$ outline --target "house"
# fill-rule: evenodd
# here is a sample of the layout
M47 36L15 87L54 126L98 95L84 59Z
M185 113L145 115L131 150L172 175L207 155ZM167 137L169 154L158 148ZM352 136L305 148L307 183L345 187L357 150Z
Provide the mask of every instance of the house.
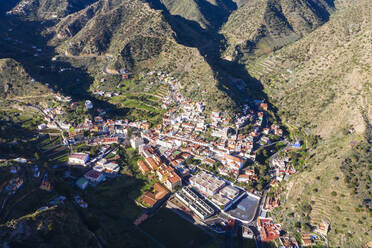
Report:
M225 176L230 176L230 170L226 167L222 165L217 168L219 174Z
M93 108L93 104L90 100L86 100L85 102L85 106L87 110L89 110Z
M272 219L273 218L266 218L258 217L257 220L257 226L261 236L261 240L264 242L269 242L273 240L278 239L280 236L281 225L279 224L275 224Z
M5 190L10 193L15 194L18 189L23 185L23 179L19 177L15 178L14 178L9 181Z
M77 196L74 196L74 199L77 204L82 208L87 208L88 206L88 204L82 199L81 198L79 195L75 195Z
M182 178L187 177L189 174L190 176L190 170L183 165L178 165L180 166L176 166L175 169Z
M94 170L98 172L103 173L105 169L103 165L99 165L98 163L93 167L93 171Z
M88 180L83 177L79 178L76 182L77 187L78 187L83 190L85 190L85 189L88 185L89 181L88 183Z
M11 166L10 169L10 173L15 174L17 173L17 168L15 166Z
M292 148L301 148L301 141L297 140L293 145L292 143Z
M238 170L242 168L243 167L246 160L242 157L236 155L232 155L226 154L225 155L222 161L222 162L231 169L236 169Z
M107 159L103 158L99 160L96 162L96 165L104 167L102 166L107 163Z
M109 138L104 138L102 142L102 144L106 145L109 144L115 144L119 143L118 137L111 137Z
M213 137L226 138L228 137L228 135L230 128L228 127L224 127L226 128L222 128L213 130L211 134Z
M324 236L326 236L328 233L329 227L329 223L325 221L324 221L316 228L315 232L316 232Z
M52 186L50 181L47 179L43 179L41 185L40 184L40 189L50 192L52 190Z
M169 191L159 183L155 183L153 187L153 190L145 193L142 197L141 200L144 204L150 207L152 207L154 206L168 195Z
M120 74L122 79L125 80L129 79L131 74L126 70L124 69L120 69L119 71L119 75Z
M313 239L314 239L312 235L308 234L303 234L301 238L302 240L302 246L305 247L309 247L313 246Z
M92 170L88 171L88 172L84 174L84 178L93 183L97 183L101 182L104 178L104 174L100 172L93 170Z
M75 109L77 108L78 104L77 102L73 102L70 104L70 108L74 110Z
M216 162L214 159L210 158L206 158L203 160L203 164L210 165L208 166L213 166Z
M140 145L144 144L144 140L143 139L138 137L135 137L131 139L130 142L132 148L134 149L138 149Z
M294 238L290 238L287 236L288 237L283 237L280 239L282 242L283 246L280 247L284 248L299 248L300 246L298 244L297 240Z
M283 132L283 130L281 129L275 129L274 132L274 134L278 136L282 136Z
M38 125L38 129L41 130L45 130L47 128L47 124L43 124L45 123Z
M145 122L140 125L140 129L142 129L146 130L150 129L151 125L151 123L149 122Z
M280 204L280 200L272 197L267 197L265 202L264 209L264 210L271 211L275 208L279 206Z
M33 169L32 167L32 171L35 173L33 174L35 178L38 178L40 176L40 172L37 165L34 165Z
M113 175L115 175L119 172L120 168L118 164L113 162L108 162L110 163L107 163L103 165L105 173Z
M172 191L174 191L175 190L177 186L182 186L182 179L173 171L172 170L167 178L166 184L167 188L171 190Z
M89 155L84 153L74 153L69 155L68 164L73 165L79 165L86 166L86 163L89 159Z
M243 229L242 233L242 237L249 239L253 239L254 238L254 234L249 227L243 225L242 228Z
M268 107L268 104L266 103L260 103L259 105L259 109L262 110L267 111Z
M153 159L152 157L147 157L149 158L145 158L145 162L151 169L152 170L156 170L158 169L160 164Z
M150 172L150 168L148 167L144 161L139 160L138 162L137 160L137 164L139 168L139 169L143 175L144 175L149 172Z

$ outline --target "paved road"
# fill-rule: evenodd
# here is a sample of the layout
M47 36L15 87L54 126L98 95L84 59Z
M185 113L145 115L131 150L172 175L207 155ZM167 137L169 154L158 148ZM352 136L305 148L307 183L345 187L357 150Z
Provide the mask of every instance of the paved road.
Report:
M102 155L100 155L100 156L93 159L88 162L87 165L90 166L94 164L100 159L97 158L104 158L110 154L112 152L116 150L121 146L119 144L113 147L114 148L110 148ZM94 159L94 163L93 161Z

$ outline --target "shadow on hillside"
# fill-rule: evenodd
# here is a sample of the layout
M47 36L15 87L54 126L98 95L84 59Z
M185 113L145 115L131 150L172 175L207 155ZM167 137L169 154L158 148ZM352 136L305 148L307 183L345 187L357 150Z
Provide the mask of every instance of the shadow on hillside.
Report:
M161 10L164 17L171 26L176 35L176 40L181 44L190 47L197 48L206 61L212 69L219 89L229 95L235 102L238 107L249 99L268 99L263 91L263 86L259 81L249 75L244 65L234 61L231 61L221 58L221 51L225 50L226 46L226 38L218 32L221 27L227 20L232 11L237 9L236 3L231 0L223 0L217 1L217 7L205 1L196 1L200 6L200 10L208 21L214 21L214 24L204 29L195 21L188 20L178 15L172 15L160 0L148 0L148 2L153 9Z
M88 91L91 84L94 80L83 67L75 67L68 62L60 61L57 60L53 61L53 57L57 55L54 47L48 45L47 41L51 39L54 34L50 33L44 35L42 31L55 25L55 21L24 21L16 17L8 16L4 16L0 18L1 25L0 26L0 58L11 58L21 63L29 75L37 81L47 86L55 92L60 92L67 96L71 96L73 101L83 101L88 99L92 100L95 106L123 116L130 110L126 109L119 109L114 105L91 96Z

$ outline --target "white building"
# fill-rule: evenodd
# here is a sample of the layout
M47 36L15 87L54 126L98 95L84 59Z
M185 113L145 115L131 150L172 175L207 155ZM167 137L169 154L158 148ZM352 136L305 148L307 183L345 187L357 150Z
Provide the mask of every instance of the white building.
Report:
M41 130L43 130L47 128L47 124L43 124L45 123L38 125L38 129Z
M200 192L209 196L212 196L216 194L220 189L224 187L226 183L222 180L204 171L200 171L197 175L194 176L189 180L191 185L200 191Z
M130 142L132 148L137 149L138 149L140 145L144 144L144 140L143 139L138 137L135 137L131 139Z
M93 104L90 100L86 100L85 102L85 106L87 110L89 110L93 108Z
M86 166L86 163L89 159L89 155L84 153L74 153L69 156L68 163L71 165L79 165Z
M98 183L102 181L105 177L103 173L93 170L88 171L85 175L84 173L84 178L93 183Z

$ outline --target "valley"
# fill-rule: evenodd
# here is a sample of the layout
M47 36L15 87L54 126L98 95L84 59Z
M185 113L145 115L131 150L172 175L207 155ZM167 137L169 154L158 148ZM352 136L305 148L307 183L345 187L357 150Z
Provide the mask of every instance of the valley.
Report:
M366 0L351 1L297 0L232 1L112 0L70 0L56 1L34 0L7 1L1 5L0 30L0 168L2 172L0 199L0 236L8 247L26 247L30 241L45 247L62 247L62 240L67 240L65 247L304 247L369 247L371 232L371 160L369 155L371 147L371 21L372 5ZM185 226L181 241L166 238L169 232L174 236L181 235L178 225Z

